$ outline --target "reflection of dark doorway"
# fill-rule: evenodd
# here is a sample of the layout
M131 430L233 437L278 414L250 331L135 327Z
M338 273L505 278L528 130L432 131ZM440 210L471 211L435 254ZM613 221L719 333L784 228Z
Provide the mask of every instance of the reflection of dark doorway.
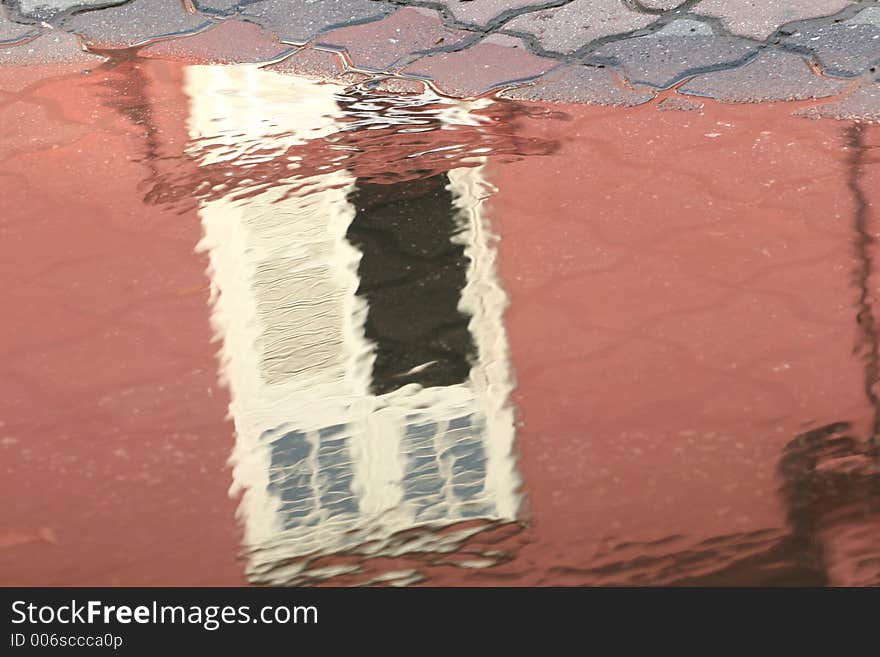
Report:
M372 390L375 395L391 392L406 384L417 383L426 387L459 384L467 379L476 348L467 326L471 317L458 309L469 262L462 245L452 239L461 229L447 175L441 174L428 178L383 185L360 183L349 198L357 211L346 238L363 253L359 267L360 284L357 294L368 301L365 335L375 347Z

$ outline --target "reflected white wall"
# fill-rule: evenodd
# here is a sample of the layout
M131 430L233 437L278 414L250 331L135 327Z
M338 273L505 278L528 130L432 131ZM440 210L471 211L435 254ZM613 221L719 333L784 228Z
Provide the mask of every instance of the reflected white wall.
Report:
M512 383L502 316L506 298L495 275L495 251L480 205L488 190L480 167L453 169L447 173L462 230L454 239L462 241L470 263L459 309L472 316L469 327L479 354L467 381L458 385L422 388L413 384L382 396L369 394L373 350L364 335L366 301L357 296L359 252L345 238L356 211L347 200L357 181L348 171L335 171L301 180L295 175L296 156L291 157L291 177L247 199L234 200L234 193L200 202L205 235L200 247L209 253L214 327L221 346L221 375L232 396L230 411L238 434L233 456L235 492L243 492L240 514L244 524L249 575L256 581L295 582L336 573L309 571L308 555L333 554L347 549L392 556L402 550L448 549L449 544L476 530L438 534L434 529L466 519L513 520L518 508L518 481L512 451L515 424L508 399ZM334 97L342 88L245 66L190 66L185 77L190 103L190 155L201 164L239 166L271 158L290 157L288 150L341 131L341 113ZM418 527L425 530L404 544L392 539L399 531Z

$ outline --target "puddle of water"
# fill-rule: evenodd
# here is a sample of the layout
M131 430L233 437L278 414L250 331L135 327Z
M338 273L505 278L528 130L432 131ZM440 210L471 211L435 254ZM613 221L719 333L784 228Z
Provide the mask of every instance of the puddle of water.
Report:
M4 339L0 440L9 468L0 490L20 504L4 510L0 571L5 581L27 584L284 583L487 584L876 583L880 520L877 461L870 451L878 426L874 237L880 127L793 118L792 105L706 106L701 112L658 112L654 106L622 109L383 95L300 79L252 66L190 66L158 60L132 59L82 75L50 75L38 68L1 71L6 131L0 161L5 307L18 309L0 325Z

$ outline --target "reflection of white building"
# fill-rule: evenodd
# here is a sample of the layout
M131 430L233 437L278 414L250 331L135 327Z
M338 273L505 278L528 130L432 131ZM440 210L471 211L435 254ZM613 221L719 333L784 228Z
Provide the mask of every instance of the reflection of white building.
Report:
M505 298L494 277L494 252L480 212L480 198L486 194L479 167L455 169L445 173L458 231L451 239L461 244L467 259L466 283L459 293L458 309L466 318L475 353L469 376L456 384L425 387L410 383L383 394L371 394L376 347L364 331L370 309L365 297L358 295L360 251L345 237L358 211L350 201L358 181L347 171L334 170L307 177L296 176L296 157L290 157L291 177L249 198L236 200L233 195L200 202L213 287L215 329L222 340L222 371L232 395L231 411L238 436L233 458L235 487L243 492L242 514L249 557L249 574L255 581L297 582L334 573L310 570L308 557L355 550L364 555L391 555L409 550L443 550L478 528L435 532L465 519L513 520L518 507L517 480L512 453L513 429L506 341L501 318ZM230 168L280 156L289 148L340 132L341 109L334 96L342 89L246 66L215 67L191 66L187 74L190 114L191 153L201 165L228 161ZM468 117L459 102L449 116ZM408 374L434 366L429 362L417 364ZM409 529L405 543L394 536Z

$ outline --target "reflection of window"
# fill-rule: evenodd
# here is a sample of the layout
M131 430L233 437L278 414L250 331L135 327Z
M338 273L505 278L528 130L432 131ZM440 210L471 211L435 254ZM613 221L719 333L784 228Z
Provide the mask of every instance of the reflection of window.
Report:
M360 256L357 268L359 284L347 292L361 299L365 309L358 326L372 349L369 390L364 395L386 396L411 383L436 390L429 413L414 413L405 405L394 413L393 436L397 441L399 509L404 509L413 523L496 516L496 506L486 493L487 457L483 443L486 431L486 413L471 398L443 397L442 389L466 385L477 358L476 341L469 328L473 316L462 308L462 298L473 263L466 250L470 230L457 204L448 173L421 179L383 185L354 183L346 199L355 212L344 238ZM278 249L257 265L251 286L262 330L257 342L263 351L262 370L265 378L268 365L282 365L266 382L306 380L344 358L341 294L326 263L332 262L333 240L302 220L317 216L296 211L298 206L313 204L309 196L278 203L275 212L253 211L245 223L258 240L270 233L274 241L297 241L297 227L283 225L285 220L299 219L299 234L308 225L310 250L307 257L282 257ZM280 499L277 511L285 530L311 527L368 512L359 498L369 492L369 476L363 475L355 482L360 467L350 445L370 429L368 416L358 418L349 405L325 420L336 424L310 430L268 429L260 439L271 449L268 492ZM285 358L266 359L268 345ZM316 323L324 324L324 331L312 331ZM322 361L313 357L314 352L324 354ZM392 440L386 432L380 440Z
M463 244L452 239L462 229L459 211L454 207L447 174L387 185L358 184L349 198L357 213L348 230L347 238L362 254L358 270L360 282L357 294L369 301L364 335L375 345L375 361L373 365L372 389L375 394L390 392L407 383L418 383L424 386L449 385L466 382L475 353L474 341L468 329L469 315L460 311L461 293L466 283L468 261Z
M251 577L256 581L297 582L312 555L359 549L389 555L400 547L394 538L400 531L418 529L417 550L446 545L459 533L432 533L465 519L512 520L519 502L512 452L513 428L505 336L501 319L504 297L494 278L494 254L478 207L483 185L476 166L385 185L358 182L346 169L281 180L242 201L217 195L200 203L214 294L212 320L223 340L222 373L230 387L237 438L233 461L236 487L244 491L242 506ZM188 69L193 155L198 159L198 145L245 141L251 154L276 150L280 133L287 144L304 143L342 131L334 88L246 67ZM272 121L261 121L263 93L271 96Z
M440 422L422 421L410 416L401 445L408 458L403 480L405 501L415 504L417 521L432 520L449 516L449 508L454 507L461 518L496 516L496 510L491 500L483 498L486 481L486 453L483 445L484 419L471 414Z
M284 529L313 525L332 518L358 513L358 505L351 490L352 476L352 462L348 444L350 439L343 424L320 429L316 432L284 431L277 438L269 431L262 437L271 443L271 455L269 492L277 495L281 501L278 511L283 518Z
M426 420L415 414L404 419L400 447L403 463L401 504L411 507L414 521L425 522L450 518L496 517L497 509L486 493L487 457L484 445L485 419L473 413L449 419ZM337 425L310 432L285 429L265 431L262 438L270 447L271 459L267 491L281 501L277 510L285 530L314 526L330 520L356 516L361 510L357 495L353 492L354 464L350 447L351 427Z

